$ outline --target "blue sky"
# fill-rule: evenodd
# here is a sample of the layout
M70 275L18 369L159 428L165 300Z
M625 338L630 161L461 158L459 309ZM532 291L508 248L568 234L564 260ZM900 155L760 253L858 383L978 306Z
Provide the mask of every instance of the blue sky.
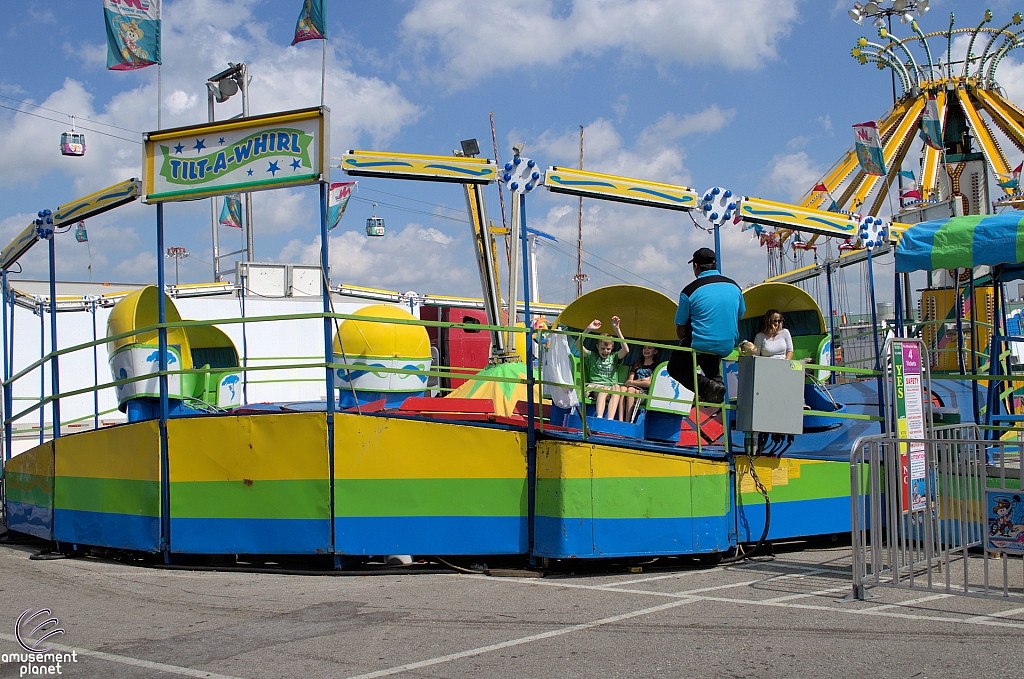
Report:
M332 108L332 156L354 147L448 155L462 139L477 137L486 156L493 155L487 113L494 111L500 155L507 159L512 142L525 141L527 154L543 165L576 163L578 125L587 127L587 169L690 185L699 190L721 184L740 194L794 201L852 144L851 124L880 117L892 103L888 73L857 64L848 54L859 36L873 34L847 17L848 3L829 0L697 0L488 3L471 0L331 1L327 104ZM156 67L128 73L106 71L101 2L39 1L6 4L0 26L0 104L54 119L57 123L0 108L0 240L7 242L28 223L31 214L140 173L139 133L156 128ZM300 0L164 0L163 124L168 127L206 121L205 79L235 60L250 63L253 114L319 104L320 42L289 47ZM442 294L476 294L477 282L461 188L361 178L357 194L332 241L333 282ZM592 287L626 280L674 293L687 282L689 253L713 241L684 215L585 200L584 245ZM155 280L154 208L138 204L94 219L88 225L96 280L146 282ZM316 261L319 248L315 188L256 194L256 259L279 261ZM185 246L193 255L182 266L183 283L210 280L210 207L207 201L168 206L167 245ZM576 201L538 191L529 198L530 225L558 236L564 253L575 252ZM725 232L724 272L745 284L765 276L765 254L738 227ZM571 297L574 260L548 247L540 256L543 299L562 303ZM981 20L981 4L967 1L935 0L921 27L939 31L954 11L961 26ZM89 132L86 158L61 158L56 144L69 121L64 112L99 122L79 124L117 136ZM87 280L88 250L67 234L58 241L59 278ZM371 200L388 223L388 237L369 241L363 231ZM1024 77L1011 57L1005 67L1007 96L1022 105ZM45 276L43 252L25 258L26 276ZM992 0L998 26L1022 5ZM490 188L487 208L497 223L501 219L496 188ZM218 117L238 113L238 97L218 107ZM241 244L238 232L221 231L226 248Z

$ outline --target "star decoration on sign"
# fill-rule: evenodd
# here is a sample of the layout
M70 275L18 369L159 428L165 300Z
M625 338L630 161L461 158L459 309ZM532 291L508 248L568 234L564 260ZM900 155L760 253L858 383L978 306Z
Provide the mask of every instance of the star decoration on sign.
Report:
M218 143L220 145L222 145L226 143L224 137L220 137Z
M206 148L205 143L205 138L203 139L197 139L194 147L198 154L202 149Z
M184 148L184 146L179 142L174 148L176 154L181 154Z
M302 166L301 162L297 159L293 159L292 163L290 165L293 169L293 171L298 170Z
M269 166L266 171L271 173L273 177L276 176L276 172L281 170L278 166L279 161L269 162Z
M247 176L251 176L253 175L253 171L252 169L248 169L247 172Z

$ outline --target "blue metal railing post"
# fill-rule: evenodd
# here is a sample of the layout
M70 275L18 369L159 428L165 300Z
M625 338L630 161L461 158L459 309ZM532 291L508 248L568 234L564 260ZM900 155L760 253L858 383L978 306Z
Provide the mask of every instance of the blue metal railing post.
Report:
M717 265L719 273L723 273L723 266L721 256L721 250L720 227L716 224L714 228L715 252Z
M828 312L829 316L830 358L830 365L835 366L835 343L836 341L834 323L834 303L832 277L832 262L827 260L825 269L826 273L827 292ZM831 384L835 384L837 380L837 373L834 370L830 372L829 380Z
M38 304L38 311L40 319L40 361L45 357L45 319L44 304L41 299ZM39 443L41 446L44 442L45 430L45 408L39 407ZM40 401L45 400L45 364L41 363L39 367L40 371Z
M96 313L97 309L97 300L92 300L92 319L93 341L94 377L94 389L93 393L94 407L94 429L99 429L99 409L98 386L98 345L96 344L97 338Z
M534 552L535 532L536 472L535 408L534 397L533 349L532 324L530 302L530 279L527 234L526 200L524 195L516 195L515 199L520 201L520 236L522 252L524 321L526 329L525 349L527 404L528 526L528 545L530 566L536 565L536 558ZM510 325L515 325L514 310L510 310Z
M873 271L873 250L868 247L867 268L869 280L869 288L870 308L872 323L872 333L875 355L875 371L880 373L881 369L881 351L878 338L878 323L877 321L875 289ZM883 418L881 426L884 433L885 426L884 421L886 416L884 403L885 401L883 393L884 385L883 375L879 374L876 377L878 393L878 406L879 416Z
M51 404L53 425L53 439L59 438L60 434L59 379L59 359L56 353L58 348L57 325L57 305L55 259L55 232L51 231L48 241L49 271L50 346L52 355L51 362L51 393L53 400Z
M321 180L319 185L320 195L320 225L323 311L324 349L325 362L327 366L325 375L327 395L326 400L326 415L329 473L329 513L331 528L331 546L335 556L335 566L340 568L340 561L335 549L336 544L335 515L335 460L334 437L335 395L334 370L331 366L334 360L333 349L332 319L328 315L331 311L329 271L330 264L329 249L328 206L329 185Z
M8 290L8 271L4 268L0 274L0 288L2 288L2 321L3 343L3 381L9 380L10 372L8 346L8 316L7 312ZM6 424L3 448L3 453L0 457L0 478L6 461L10 459L10 441L6 434ZM2 409L0 409L0 419L5 419L11 415L8 406L8 397L9 385L5 384L3 388L3 396Z
M977 300L974 273L974 269L970 268L970 281L969 288L971 316L970 318L971 342L970 350L973 374L978 374L979 370L977 348L977 326L976 322L977 316ZM972 379L971 381L974 422L978 422L980 411L979 404L980 400L978 380Z
M15 300L13 291L4 293L6 298L9 293L10 309L10 322L9 335L5 342L5 346L9 349L9 355L5 356L5 360L8 366L8 370L5 380L9 380L14 373L14 346ZM13 385L6 385L4 390L5 410L8 418L13 417ZM12 445L13 421L5 424L5 449L9 460L12 455L11 449Z
M901 278L901 273L894 273L894 316L896 324L896 337L904 337L904 317L903 300Z
M165 373L168 368L167 353L168 349L167 340L165 291L164 240L164 203L158 203L156 207L156 223L158 310L158 366L161 373L159 380L160 405L159 410L161 493L161 545L165 564L170 562L170 532L171 528L169 472L169 445L167 429L169 410L168 377Z

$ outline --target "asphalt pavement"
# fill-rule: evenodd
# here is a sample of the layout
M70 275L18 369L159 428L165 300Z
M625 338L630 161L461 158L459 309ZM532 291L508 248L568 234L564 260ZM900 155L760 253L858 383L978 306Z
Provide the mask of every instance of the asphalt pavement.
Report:
M65 632L43 642L54 652L75 656L61 665L61 676L111 679L145 677L271 678L478 677L598 678L627 677L1018 677L1024 662L1024 602L875 588L869 601L840 601L850 590L849 547L789 549L768 560L715 568L694 564L663 571L664 560L642 565L637 573L616 564L573 574L573 563L543 577L503 577L469 574L397 574L344 576L165 570L91 557L49 560L30 560L38 545L0 545L0 655L22 652L15 633L21 613L47 608ZM20 677L26 662L0 662L0 677ZM27 663L30 673L48 663Z

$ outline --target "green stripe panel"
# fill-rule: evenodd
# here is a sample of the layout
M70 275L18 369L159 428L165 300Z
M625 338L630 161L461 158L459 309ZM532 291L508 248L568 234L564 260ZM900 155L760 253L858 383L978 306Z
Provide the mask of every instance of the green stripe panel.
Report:
M335 479L335 516L478 516L497 517L524 516L528 514L526 479L519 478L493 478L427 479Z
M973 253L974 247L974 229L987 215L972 215L952 219L942 225L934 235L932 254L932 269L949 268L955 268L964 264L963 259L964 253Z
M788 502L850 496L850 466L848 462L826 462L819 464L801 464L800 469L801 476L797 478L789 478L787 485L774 485L769 492L771 502ZM761 495L755 491L741 493L742 503L746 505L764 503ZM769 474L769 470L757 469L760 475Z
M1020 262L1024 262L1024 218L1022 218L1018 224L1016 235L1016 259L1013 261Z
M143 516L159 516L160 498L159 481L58 476L55 480L54 509L60 509L123 514Z
M627 477L538 479L537 515L564 518L587 518L604 519L627 518L678 518L724 516L728 511L727 474L715 475L664 477Z
M52 488L51 477L33 474L8 471L5 476L6 499L15 502L45 507L51 506L52 498Z
M326 479L280 480L257 480L249 481L206 481L172 482L170 490L171 515L175 518L262 519L329 519L329 485Z

